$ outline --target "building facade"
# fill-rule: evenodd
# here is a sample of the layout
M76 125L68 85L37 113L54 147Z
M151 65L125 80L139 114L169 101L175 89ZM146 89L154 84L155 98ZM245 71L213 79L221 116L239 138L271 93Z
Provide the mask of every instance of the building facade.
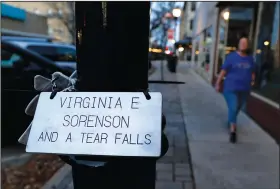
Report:
M194 17L197 5L197 2L185 2L182 12L180 27L180 39L183 39L187 37L191 37L192 36L194 20Z
M29 13L22 9L17 8L12 6L1 3L1 31L2 35L6 33L16 33L40 35L47 35L48 33L48 29L47 20L44 16L39 16Z
M212 72L215 66L212 64L215 52L215 48L213 48L215 45L217 29L218 22L217 19L218 10L216 7L216 2L202 2L197 9L194 18L194 28L192 34L192 65L195 69L203 78L209 82L211 81L213 77Z
M48 27L48 35L49 35L61 41L68 43L74 43L75 41L75 29L74 22L75 24L74 15L74 2L37 2L31 1L33 2L23 1L14 2L8 1L10 2L5 2L5 4L14 6L15 7L20 8L31 14L35 14L46 18L47 19Z
M182 40L186 40L191 39L194 27L194 18L196 10L199 4L197 3L199 2L185 2L183 7L182 12L180 23L180 35L179 39ZM190 60L191 58L191 46L187 47L185 47L184 51L180 53L180 59L183 60Z
M224 2L202 2L195 13L195 24L192 38L193 40L192 59L192 63L195 69L205 80L214 85L225 58L229 53L237 49L238 39L243 36L249 37L250 43L250 50L255 59L257 78L256 84L251 93L247 106L247 113L276 139L280 142L280 131L279 127L280 123L280 66L279 51L280 47L279 40L279 14L280 2L257 2L253 3L241 2L230 3Z

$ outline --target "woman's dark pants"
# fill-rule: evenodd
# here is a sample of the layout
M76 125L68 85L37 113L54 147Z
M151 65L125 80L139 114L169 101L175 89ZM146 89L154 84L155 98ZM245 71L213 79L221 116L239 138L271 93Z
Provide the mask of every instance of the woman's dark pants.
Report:
M240 110L245 107L247 100L248 97L250 93L249 91L226 91L225 90L224 95L228 108L228 124L236 124L237 122L237 116Z

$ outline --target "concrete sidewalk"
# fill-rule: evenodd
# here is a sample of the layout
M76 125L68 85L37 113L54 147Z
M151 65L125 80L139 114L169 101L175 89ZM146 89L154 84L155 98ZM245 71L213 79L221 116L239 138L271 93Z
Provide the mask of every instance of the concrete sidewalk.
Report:
M187 133L195 184L197 189L279 189L279 150L278 146L271 137L267 134L253 121L241 112L238 119L238 140L237 144L232 144L228 142L228 131L226 127L227 109L222 95L216 93L214 89L185 64L179 64L177 74L173 74L173 76L164 69L164 80L176 80L185 82L185 84L178 85L178 89ZM160 72L160 67L158 62L153 63L157 70L153 75L155 79Z

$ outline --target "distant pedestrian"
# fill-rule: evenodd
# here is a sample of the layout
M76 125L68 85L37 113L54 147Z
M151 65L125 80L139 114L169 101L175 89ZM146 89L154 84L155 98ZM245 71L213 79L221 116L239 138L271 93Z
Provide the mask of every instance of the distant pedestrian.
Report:
M250 94L251 86L254 85L255 79L255 66L253 57L248 54L248 38L242 37L239 41L238 50L229 54L226 58L216 83L216 90L220 92L222 81L225 77L223 89L223 93L228 107L228 121L230 133L230 142L235 143L237 138L236 134L236 130L237 116L241 108L246 104L247 98Z

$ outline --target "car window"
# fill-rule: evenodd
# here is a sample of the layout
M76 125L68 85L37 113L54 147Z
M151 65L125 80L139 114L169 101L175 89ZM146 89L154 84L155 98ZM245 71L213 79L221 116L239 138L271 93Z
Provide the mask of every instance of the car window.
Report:
M37 75L41 75L45 77L51 76L50 75L50 70L46 68L41 67L40 65L35 62L33 62L27 57L23 54L19 54L15 52L5 49L1 48L1 69L2 87L3 89L24 90L32 90L34 89L33 84L34 86L34 77Z
M76 62L76 50L72 48L66 47L47 46L41 46L31 45L26 48L33 51L34 51L47 58L53 61L58 62L58 61L63 62Z
M26 48L28 49L38 53L39 54L53 61L57 61L56 54L56 48L52 46L43 46L31 45Z
M76 50L72 48L64 47L58 47L56 48L57 52L57 61L72 62L76 62Z
M11 53L7 51L2 49L1 52L1 68L11 68L13 67L15 62L19 61L21 58L20 56L14 53Z

